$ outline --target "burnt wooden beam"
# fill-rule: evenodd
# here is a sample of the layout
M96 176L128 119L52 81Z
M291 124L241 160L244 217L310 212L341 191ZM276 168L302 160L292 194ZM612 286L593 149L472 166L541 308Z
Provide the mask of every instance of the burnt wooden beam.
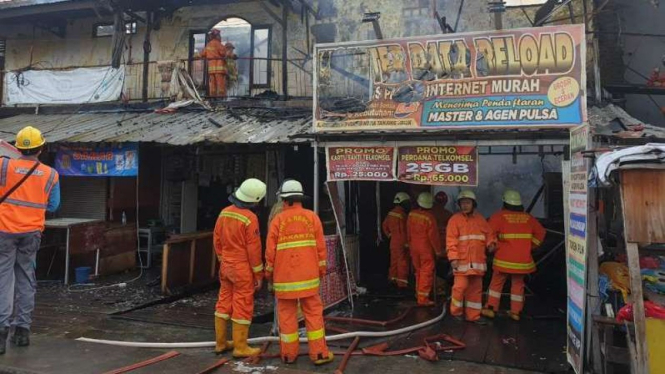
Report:
M259 4L261 8L273 18L280 26L284 26L284 20L275 13L265 2L266 1L260 1Z
M283 22L282 27L282 78L283 94L284 100L288 100L288 44L287 34L288 30L288 15L287 0L282 0L282 17Z

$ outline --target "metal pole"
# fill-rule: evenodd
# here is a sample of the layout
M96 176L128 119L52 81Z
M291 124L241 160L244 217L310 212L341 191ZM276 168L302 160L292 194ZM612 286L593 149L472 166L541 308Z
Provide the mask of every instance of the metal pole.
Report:
M288 16L287 1L283 0L282 3L282 68L282 80L283 92L284 100L288 100L288 59L287 35L288 27Z
M66 232L66 250L65 269L65 273L64 284L67 285L69 284L69 273L70 245L70 228L68 225Z
M313 194L314 212L318 214L319 212L319 188L320 184L319 179L319 166L318 145L317 141L312 143L314 155L314 179Z
M151 12L147 14L146 32L143 47L144 52L143 71L142 101L147 103L148 99L149 72L151 45L150 40L152 28L153 13Z

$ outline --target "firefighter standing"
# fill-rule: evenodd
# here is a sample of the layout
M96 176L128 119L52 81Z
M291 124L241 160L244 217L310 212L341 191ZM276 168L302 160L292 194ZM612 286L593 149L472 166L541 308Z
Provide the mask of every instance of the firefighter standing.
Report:
M300 303L305 320L310 358L317 366L333 361L333 354L328 349L325 339L325 332L323 316L323 307L319 293L320 279L325 275L327 267L327 253L322 224L318 216L312 211L303 208L301 202L304 196L301 183L294 180L284 182L279 192L283 202L282 212L276 215L271 222L267 239L266 258L266 277L273 282L273 288L276 296L280 335L280 347L282 360L286 363L294 363L299 354L299 343L297 309Z
M247 343L249 330L253 315L254 301L254 292L261 289L263 277L262 251L258 219L251 210L266 196L266 185L258 179L247 179L229 198L233 205L223 209L217 221L214 233L214 244L216 253L220 261L220 291L215 313L216 353L221 353L233 347L233 357L247 357L259 354L261 349L249 347ZM233 343L226 340L228 319L233 322Z
M417 201L418 207L409 213L407 221L407 238L409 245L412 262L415 269L416 281L416 294L418 305L433 305L434 303L429 297L432 290L435 267L435 253L437 257L442 256L439 234L435 218L431 211L434 204L433 197L429 192L423 192L418 196Z
M390 259L389 278L398 288L403 289L408 287L409 266L408 259L408 247L406 235L406 219L410 209L410 196L404 192L400 192L396 194L393 202L395 206L387 215L382 224L383 231L390 241Z
M207 64L209 91L209 95L212 97L218 97L222 98L226 96L226 77L228 72L227 69L227 51L225 46L221 41L221 34L219 29L214 29L209 33L210 38L206 45L204 50L200 53L200 57L207 59Z
M447 255L453 269L454 280L451 303L451 314L461 320L466 305L465 316L467 321L483 324L487 321L481 316L482 302L482 279L487 269L486 260L486 249L493 251L496 245L496 238L490 226L482 215L475 211L477 203L475 194L469 190L463 190L456 198L461 211L457 213L450 219L447 229Z
M483 309L482 314L487 317L494 318L496 312L499 308L500 300L504 284L509 276L511 279L511 288L510 297L511 303L509 315L513 320L518 321L524 304L524 276L537 270L531 254L532 250L540 246L546 235L546 231L536 218L525 212L522 203L520 193L514 190L508 189L503 194L504 207L490 218L489 224L498 236L498 248L493 263L493 274L488 293L489 294L486 309Z
M35 261L45 223L45 211L54 212L60 204L59 174L53 169L40 163L38 158L45 144L45 140L39 129L29 126L21 130L16 137L16 146L23 155L18 159L0 159L0 195L6 198L0 205L0 354L4 354L10 325L16 326L12 341L16 346L26 346L30 344L29 333L32 320L31 315L34 308L34 298L36 290ZM13 311L15 316L10 322Z

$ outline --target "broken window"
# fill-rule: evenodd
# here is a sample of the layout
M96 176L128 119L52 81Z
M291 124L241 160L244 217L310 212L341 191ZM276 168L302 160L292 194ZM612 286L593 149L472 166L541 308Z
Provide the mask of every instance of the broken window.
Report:
M270 83L270 28L254 28L252 37L253 51L253 60L252 58L253 67L252 84L256 87L269 87Z
M111 37L114 32L114 23L104 23L102 24L94 24L93 35L95 37ZM127 21L125 24L125 34L136 34L138 29L136 21Z

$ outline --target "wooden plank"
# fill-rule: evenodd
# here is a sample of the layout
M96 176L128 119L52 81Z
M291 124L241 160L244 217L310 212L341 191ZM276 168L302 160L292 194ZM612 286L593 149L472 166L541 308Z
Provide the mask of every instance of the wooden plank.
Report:
M166 243L163 247L162 262L162 269L161 290L163 294L167 294L168 268L169 264L170 244Z
M502 315L496 317L492 323L492 332L486 335L486 339L489 343L483 363L501 366L515 367L519 363L532 368L532 362L533 358L530 353L529 344L524 344L523 340L523 336L519 334L519 324ZM525 354L519 357L518 354ZM531 344L535 343L532 340Z
M210 237L212 237L213 233L214 232L208 231L204 232L200 232L188 234L176 235L170 237L165 243L173 244L177 243L188 242L195 239L200 239Z
M665 201L662 197L662 193L665 189L665 171L651 170L622 170L621 175L621 186L624 220L624 226L626 241L636 243L665 243Z
M196 240L196 253L194 259L194 272L192 280L192 284L203 284L211 281L217 279L214 273L211 276L208 271L211 267L210 263L214 256L214 251L212 243L212 238L205 238L203 239Z
M639 249L636 243L627 242L626 245L631 286L631 295L634 299L634 303L633 307L634 313L636 356L636 362L637 374L649 374L649 365L648 360L649 354L646 336L646 328L645 311L642 286L642 279L640 271L639 258ZM627 217L624 216L624 222L626 222Z
M192 240L190 246L190 252L189 273L189 283L192 284L194 280L195 256L196 258L196 246L197 242L196 240Z

